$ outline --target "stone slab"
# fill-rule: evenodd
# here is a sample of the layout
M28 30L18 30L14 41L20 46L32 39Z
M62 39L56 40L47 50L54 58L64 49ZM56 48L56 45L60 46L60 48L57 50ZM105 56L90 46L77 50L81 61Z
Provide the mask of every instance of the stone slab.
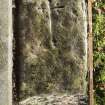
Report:
M0 105L12 105L12 5L11 7L12 3L12 0L0 0Z
M27 98L35 95L47 93L49 94L54 92L59 93L67 93L74 94L79 93L84 94L86 91L86 84L87 60L87 33L86 12L86 7L85 0L22 0L19 5L18 22L17 21L18 27L18 43L20 46L19 52L20 52L18 59L19 59L18 64L19 64L18 69L20 73L18 73L20 78L19 80L20 84L19 89L20 95L19 93L20 100L23 100Z

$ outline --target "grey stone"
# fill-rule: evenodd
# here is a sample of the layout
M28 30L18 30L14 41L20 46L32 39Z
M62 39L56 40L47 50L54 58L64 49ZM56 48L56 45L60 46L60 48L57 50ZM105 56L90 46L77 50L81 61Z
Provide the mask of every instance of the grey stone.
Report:
M0 105L12 105L12 0L0 0Z
M79 98L79 96L82 97L83 97L83 96L76 94L76 97L75 95L65 94L55 94L57 95L51 94L53 95L46 95L40 96L40 98L37 96L31 97L25 100L20 102L19 105L88 105L83 103L82 101L82 104Z
M57 93L63 93L67 92L71 94L82 93L86 92L86 83L85 78L86 80L87 62L87 32L86 15L86 11L85 0L21 0L23 1L19 4L18 25L18 35L20 47L19 51L20 49L19 62L20 66L18 67L20 80L20 91L19 89L20 95L20 100L23 100L31 96L34 96L38 94L44 93L48 93L50 94L54 92Z

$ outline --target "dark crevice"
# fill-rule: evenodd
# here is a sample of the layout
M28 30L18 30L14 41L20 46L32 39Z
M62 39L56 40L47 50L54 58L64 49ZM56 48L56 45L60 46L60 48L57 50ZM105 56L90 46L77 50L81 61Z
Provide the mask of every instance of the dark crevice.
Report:
M13 27L14 33L13 31L14 37L14 43L15 41L14 45L15 43L14 47L15 47L13 51L14 52L14 56L13 65L14 63L13 68L13 85L14 83L13 88L13 105L19 105L18 101L19 103L19 89L20 79L19 81L20 75L20 66L19 68L20 64L20 60L19 62L20 58L19 60L20 52L20 48L21 44L20 46L19 35L19 8L21 1L22 0L15 0L14 3L16 7L17 8L13 9Z
M62 5L58 4L60 3L55 4L58 6L53 7L51 6L52 0L48 0L50 5L51 9L62 9L66 7Z
M53 1L51 0L47 0L51 3Z
M57 6L55 7L50 8L52 9L62 9L66 7L64 6Z

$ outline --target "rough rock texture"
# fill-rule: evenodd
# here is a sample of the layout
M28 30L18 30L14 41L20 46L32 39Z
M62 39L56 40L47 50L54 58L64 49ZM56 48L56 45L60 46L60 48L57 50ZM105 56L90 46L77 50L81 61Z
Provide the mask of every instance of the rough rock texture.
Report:
M12 8L11 3L12 5L12 0L0 0L0 105L12 105L12 10L11 12Z
M76 94L75 95L63 94L58 94L60 95L56 94L51 94L53 95L45 95L35 96L27 99L21 102L20 101L20 105L87 105L87 100L84 100L88 97L80 95Z
M74 94L79 93L84 94L84 92L86 88L86 83L85 79L86 75L86 48L87 50L86 43L86 27L85 0L21 0L23 1L19 3L18 10L18 17L17 24L18 28L15 30L18 30L18 43L20 47L18 50L19 52L18 57L18 61L19 67L18 65L19 79L20 77L19 84L20 82L19 91L20 95L19 93L20 100L24 100L28 97L43 93L52 93L54 92L59 93L63 93L67 92L71 94Z

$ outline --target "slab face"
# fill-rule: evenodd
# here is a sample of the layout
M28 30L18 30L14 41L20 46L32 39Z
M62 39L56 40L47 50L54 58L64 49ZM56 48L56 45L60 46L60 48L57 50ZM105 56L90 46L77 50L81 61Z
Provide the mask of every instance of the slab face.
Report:
M11 10L12 11L11 7L12 1L10 0L0 0L0 105L12 105L12 75L11 77L12 73L12 24L11 26L12 22L12 14Z
M20 91L19 89L20 95L19 93L20 100L23 100L31 97L32 96L37 96L41 94L61 94L65 93L74 94L84 94L86 82L85 80L86 74L86 68L87 64L86 63L87 55L86 51L87 49L86 44L87 44L86 40L87 36L86 28L87 24L86 23L85 0L22 0L19 7L18 27L18 32L20 48L19 63L20 66L18 67L20 74Z

